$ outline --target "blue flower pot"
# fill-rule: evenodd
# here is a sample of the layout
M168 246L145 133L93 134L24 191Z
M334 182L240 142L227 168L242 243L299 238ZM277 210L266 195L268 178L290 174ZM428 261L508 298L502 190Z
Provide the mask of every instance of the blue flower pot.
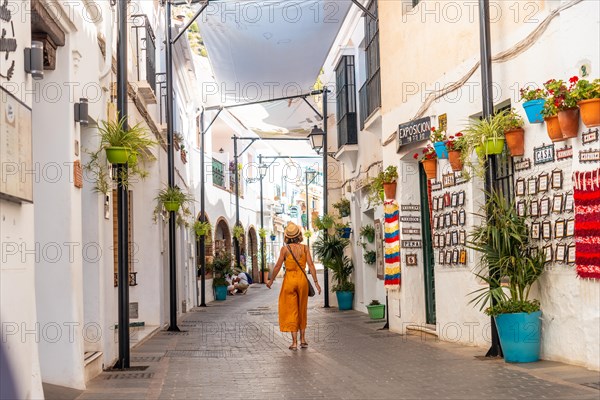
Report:
M353 292L341 291L339 291L335 293L337 298L338 303L338 307L340 311L345 310L350 310L352 309L353 301Z
M448 152L447 147L445 142L434 142L433 145L438 159L447 159L448 157Z
M215 300L220 301L225 301L227 297L227 286L216 286L215 289Z
M530 314L522 313L502 314L495 317L495 321L498 331L500 341L506 362L515 363L525 363L538 361L540 353L541 319L541 310Z
M347 227L348 228L344 228L340 229L340 234L342 238L346 239L350 238L351 232L352 231L351 228Z
M545 103L545 99L538 99L532 100L523 103L523 107L526 113L529 122L533 124L536 123L543 123L544 121L543 117L541 113Z

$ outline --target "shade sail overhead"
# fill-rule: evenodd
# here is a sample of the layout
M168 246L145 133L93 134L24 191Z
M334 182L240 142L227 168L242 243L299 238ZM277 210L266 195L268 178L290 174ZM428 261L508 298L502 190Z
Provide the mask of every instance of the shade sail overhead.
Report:
M288 0L266 1L244 0L224 0L211 2L203 15L203 20L200 25L202 35L224 104L262 100L310 92L314 85L325 60L352 3L348 0Z

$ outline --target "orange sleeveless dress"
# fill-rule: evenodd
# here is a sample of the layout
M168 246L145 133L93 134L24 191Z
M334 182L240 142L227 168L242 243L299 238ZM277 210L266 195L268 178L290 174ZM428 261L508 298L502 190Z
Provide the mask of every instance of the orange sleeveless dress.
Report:
M295 332L306 329L307 323L308 287L308 283L307 279L291 254L288 254L285 259L285 274L279 298L279 323L281 332ZM296 257L302 268L306 268L306 249L304 245L300 257Z

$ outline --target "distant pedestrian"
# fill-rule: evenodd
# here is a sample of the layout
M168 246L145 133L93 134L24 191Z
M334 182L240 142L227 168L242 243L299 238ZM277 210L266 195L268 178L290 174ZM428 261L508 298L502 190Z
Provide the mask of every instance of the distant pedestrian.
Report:
M279 323L281 332L291 332L293 344L288 349L297 350L298 346L297 332L300 331L300 348L307 348L308 344L306 340L305 333L307 322L307 310L309 286L308 278L303 271L308 263L317 291L321 294L321 289L317 280L316 270L307 246L302 244L303 238L301 229L295 223L289 223L285 230L284 237L285 246L281 250L270 281L267 283L267 287L271 287L284 262L286 271L279 298Z

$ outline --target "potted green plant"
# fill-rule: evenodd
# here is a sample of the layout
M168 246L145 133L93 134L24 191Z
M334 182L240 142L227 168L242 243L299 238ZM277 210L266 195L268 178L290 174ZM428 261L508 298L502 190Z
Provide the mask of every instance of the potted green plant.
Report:
M240 242L245 233L244 228L240 225L236 225L233 229L233 235L235 239L239 242Z
M181 160L185 165L187 162L187 151L185 148L184 144L181 145L180 156Z
M158 207L164 207L167 211L172 212L177 212L181 206L194 202L194 198L192 194L185 193L177 186L172 187L167 187L159 191L158 195L155 199L158 203Z
M568 87L562 80L551 79L544 84L550 96L546 101L544 112L545 116L547 111L556 114L558 124L562 133L563 140L571 138L577 137L579 129L579 109L577 105L577 100L572 93L577 81L577 76L570 79ZM549 107L545 107L550 103Z
M374 265L376 261L376 252L373 250L369 250L364 253L363 258L366 264L370 265Z
M437 157L436 153L434 149L431 145L427 145L427 147L423 150L421 154L415 153L413 156L414 159L422 163L428 180L435 179L437 178Z
M461 156L463 149L465 149L467 145L465 138L462 132L459 132L454 135L450 136L449 137L446 144L448 151L448 159L453 170L454 171L461 171L463 168L462 156Z
M572 90L572 97L576 100L580 110L582 121L588 128L593 127L600 126L600 79L596 79L590 82L590 81L583 79L578 79L575 76L576 82L575 86Z
M260 228L259 231L259 237L263 239L265 239L267 235L267 230L264 228Z
M351 212L351 207L350 202L347 198L343 198L338 201L339 202L333 204L333 207L338 210L338 212L340 215L340 217L347 217L349 216Z
M131 127L127 127L126 118L122 118L117 121L102 121L98 129L101 141L101 147L106 153L106 157L111 164L126 164L130 161L137 161L137 155L143 152L145 153L151 147L158 144L147 135L147 130L139 123Z
M314 221L316 226L318 230L328 230L333 227L335 223L335 219L332 215L328 214L325 214L325 215L317 217Z
M363 226L362 225L360 232L361 237L365 238L369 243L373 243L375 238L375 230L373 226L373 225L368 224Z
M339 233L342 238L346 239L350 238L350 236L352 232L352 230L349 223L345 223L343 224L336 224L336 229Z
M446 144L447 139L445 131L438 131L435 127L431 127L430 140L435 150L438 159L448 159L448 150Z
M524 119L518 114L514 108L512 108L504 113L504 133L507 146L512 157L524 155Z
M212 264L212 270L214 274L213 282L213 286L215 291L215 300L220 301L226 300L227 294L227 288L229 284L226 279L226 276L231 273L232 270L231 261L232 263L231 256L225 252L222 252L214 257Z
M544 89L527 86L520 90L521 97L520 101L524 101L523 106L527 116L528 120L531 124L544 122L544 119L541 113L545 103L547 95L547 93Z
M525 217L518 215L514 202L510 202L501 194L493 192L488 197L481 218L481 223L474 227L469 236L469 246L481 255L476 274L478 278L487 283L487 287L475 291L470 294L475 296L470 302L477 305L489 315L494 317L506 362L531 362L539 360L541 325L540 321L541 313L539 300L529 298L531 288L543 273L545 261L543 250L532 254L530 250L531 244Z
M369 195L368 199L369 203L374 205L382 203L384 199L395 199L396 194L398 174L396 166L390 165L385 170L380 172L377 176L372 179L369 185Z
M211 226L209 222L197 221L196 221L193 226L194 232L198 241L202 237L208 236L211 230Z
M372 320L376 320L385 318L385 305L383 305L377 300L373 300L370 304L366 306L368 311L369 316Z
M313 247L315 253L325 267L332 271L334 281L337 283L331 288L336 294L339 310L348 310L352 309L354 289L354 283L349 280L354 267L351 259L344 254L346 248L350 242L336 234L332 235L320 235Z
M184 140L183 136L179 133L178 132L174 132L173 137L173 143L176 151L179 151L181 147L181 145L184 141Z

